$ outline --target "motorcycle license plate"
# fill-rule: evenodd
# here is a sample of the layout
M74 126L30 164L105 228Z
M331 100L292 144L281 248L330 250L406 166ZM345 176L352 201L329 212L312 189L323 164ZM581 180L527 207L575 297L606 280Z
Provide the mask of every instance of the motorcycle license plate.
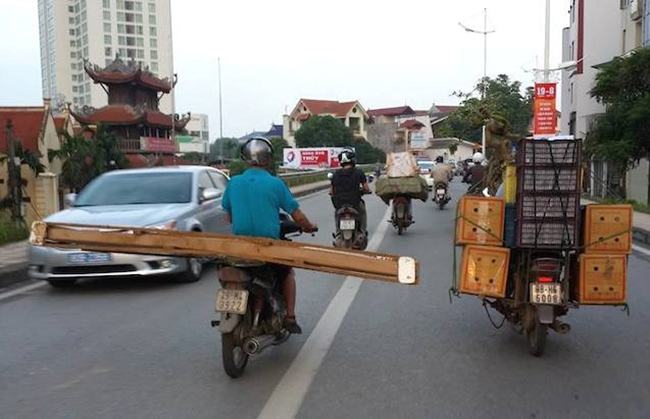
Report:
M220 289L217 294L215 309L218 312L222 312L240 314L245 314L247 308L248 294L248 290L240 290Z
M444 196L446 192L444 189L437 189L437 193L438 195L442 195Z
M558 305L562 304L562 291L561 284L551 283L547 284L543 283L532 283L530 286L530 302L536 304L545 304Z
M355 228L355 220L343 219L342 218L339 225L341 230L354 230Z

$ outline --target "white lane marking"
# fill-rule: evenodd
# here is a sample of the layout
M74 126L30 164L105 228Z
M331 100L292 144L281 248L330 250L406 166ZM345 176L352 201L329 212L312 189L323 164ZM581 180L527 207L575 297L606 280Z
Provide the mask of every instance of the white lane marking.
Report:
M363 280L355 277L347 277L340 289L330 303L325 312L294 360L274 390L261 412L258 418L263 419L292 418L296 416L311 384L323 361L347 312L354 300ZM367 247L367 251L376 251L381 243L389 226L390 207L388 207L373 235Z
M633 250L637 251L644 254L648 256L650 256L650 250L647 249L637 245L632 245Z
M14 296L46 286L48 282L42 281L43 282L34 283L8 292L0 294L0 301L10 298Z

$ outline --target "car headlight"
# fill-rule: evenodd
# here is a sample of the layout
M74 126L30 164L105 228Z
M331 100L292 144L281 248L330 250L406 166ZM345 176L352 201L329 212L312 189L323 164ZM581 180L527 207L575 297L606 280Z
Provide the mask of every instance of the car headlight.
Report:
M176 220L168 220L168 221L147 226L145 227L147 228L156 229L167 230L171 230L176 228Z

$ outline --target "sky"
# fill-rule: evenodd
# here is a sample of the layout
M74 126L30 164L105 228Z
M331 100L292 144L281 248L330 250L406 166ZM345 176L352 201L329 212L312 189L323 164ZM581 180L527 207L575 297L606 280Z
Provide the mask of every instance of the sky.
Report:
M408 105L415 109L428 109L433 103L446 105L459 103L453 91L470 91L483 74L483 36L466 32L457 23L482 30L484 8L488 9L488 29L497 31L487 36L488 76L506 74L525 85L532 85L534 77L528 70L543 66L545 0L403 0L399 1L367 0L300 1L296 0L171 0L174 55L174 70L179 77L176 93L176 112L208 113L212 141L219 136L217 58L221 58L223 110L223 135L238 137L255 130L267 131L272 123L282 123L282 114L291 111L299 99L358 100L367 109ZM0 0L4 11L0 17L0 106L42 104L41 88L37 0ZM557 67L561 60L561 29L568 25L569 0L551 0L551 67Z

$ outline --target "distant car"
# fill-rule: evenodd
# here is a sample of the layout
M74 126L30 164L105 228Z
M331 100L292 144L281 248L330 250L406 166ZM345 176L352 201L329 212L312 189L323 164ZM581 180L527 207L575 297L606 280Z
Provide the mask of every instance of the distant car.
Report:
M420 171L420 176L426 181L427 185L430 190L433 188L433 180L431 176L432 171L435 166L434 162L430 160L418 160L417 163L419 167Z
M83 189L78 197L70 196L70 208L52 215L45 222L91 225L157 228L203 232L226 233L231 229L219 207L219 200L228 185L229 179L224 173L214 168L198 166L173 167L112 171L99 176ZM29 276L34 279L47 280L53 287L64 287L72 285L79 279L105 277L140 277L158 275L174 275L179 282L194 282L200 280L204 260L193 258L90 252L31 246L29 252Z

